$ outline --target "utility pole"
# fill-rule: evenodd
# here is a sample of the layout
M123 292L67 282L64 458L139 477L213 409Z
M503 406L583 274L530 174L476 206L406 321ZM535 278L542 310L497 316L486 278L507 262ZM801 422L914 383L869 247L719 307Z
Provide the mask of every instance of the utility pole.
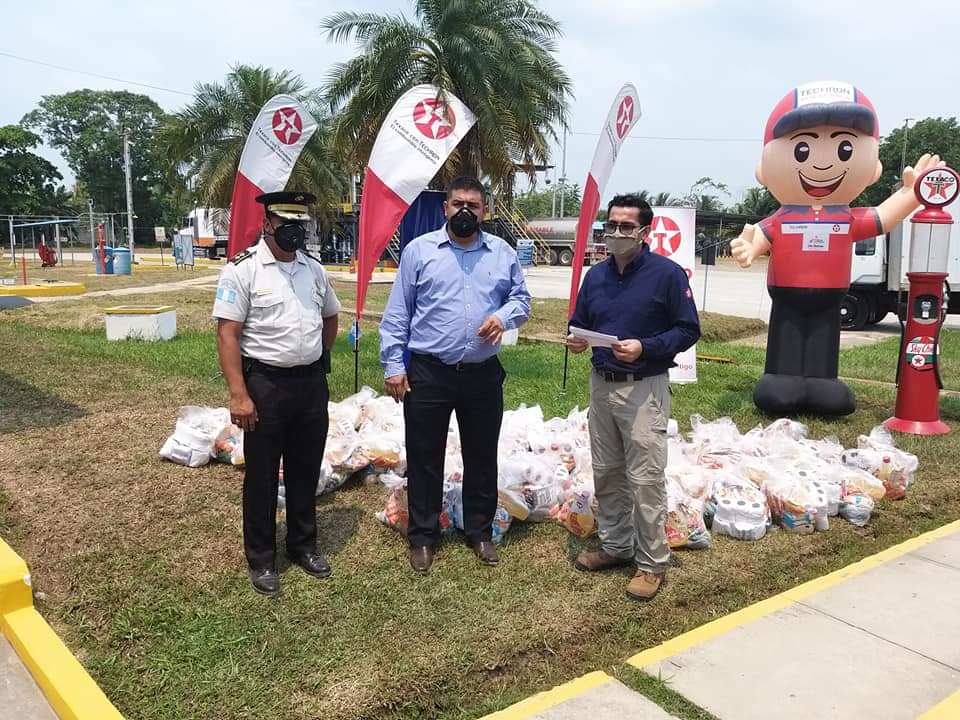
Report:
M566 179L566 158L567 136L567 130L564 126L563 146L562 153L562 166L561 170L562 176L559 181L560 195L560 212L559 217L564 218L565 185Z
M911 122L915 118L905 118L904 123L904 129L903 127L904 134L902 150L900 172L900 177L902 178L903 171L905 167L905 163L907 140L910 120Z
M14 234L13 217L11 214L8 218L9 230L11 253L11 264L15 265L16 261L16 252Z
M553 184L552 203L552 207L551 218L555 218L557 215L557 209L556 205L557 201L557 177L556 168L554 165L553 170Z
M90 235L90 239L92 255L95 263L96 261L95 232L94 227L93 208L94 204L92 198L88 200L89 215Z
M125 131L123 148L124 154L124 162L128 224L128 238L130 254L131 267L134 261L134 245L133 206L131 176L131 165L129 147L130 145L128 133Z
M60 225L60 219L57 215L56 220L54 227L55 231L55 240L56 244L57 260L61 266L64 264L62 254L61 248Z

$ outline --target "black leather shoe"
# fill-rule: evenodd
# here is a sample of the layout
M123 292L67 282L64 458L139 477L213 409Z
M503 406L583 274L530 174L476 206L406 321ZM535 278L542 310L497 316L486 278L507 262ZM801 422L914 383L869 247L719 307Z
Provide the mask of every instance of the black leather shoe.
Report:
M331 567L323 557L315 553L305 553L297 557L289 557L291 563L299 566L306 572L311 575L318 578L325 578L330 576L332 572Z
M435 553L433 546L420 546L416 547L411 547L409 553L409 562L414 571L421 575L428 574L433 562Z
M483 564L496 567L499 563L499 556L495 545L489 541L481 541L476 543L471 543L471 547L478 558Z
M250 568L248 572L254 589L258 593L272 598L280 593L280 582L278 574L271 568L266 568L256 569Z

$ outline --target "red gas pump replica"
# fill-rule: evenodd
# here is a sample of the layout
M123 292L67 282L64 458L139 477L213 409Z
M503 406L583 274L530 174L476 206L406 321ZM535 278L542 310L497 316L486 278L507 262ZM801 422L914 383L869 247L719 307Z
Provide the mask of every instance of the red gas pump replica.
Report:
M950 427L939 418L939 390L943 387L939 372L938 358L940 329L946 316L943 291L948 267L950 236L953 219L943 208L954 200L960 191L960 175L949 167L939 167L921 175L914 186L917 197L924 207L911 218L910 270L907 274L910 285L906 325L902 341L895 415L884 423L888 429L918 435L938 435L950 432Z

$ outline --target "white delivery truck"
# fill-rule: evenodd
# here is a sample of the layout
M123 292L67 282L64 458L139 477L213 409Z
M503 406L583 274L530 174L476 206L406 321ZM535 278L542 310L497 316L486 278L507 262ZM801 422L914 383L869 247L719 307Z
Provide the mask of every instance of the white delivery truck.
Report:
M912 224L908 218L890 233L857 243L854 247L850 289L841 308L842 329L857 330L879 322L892 312L902 311L907 303L909 286L906 274L909 268L911 228ZM944 297L948 313L960 315L960 292L950 292L954 288L960 290L960 232L955 221L951 231L947 286Z

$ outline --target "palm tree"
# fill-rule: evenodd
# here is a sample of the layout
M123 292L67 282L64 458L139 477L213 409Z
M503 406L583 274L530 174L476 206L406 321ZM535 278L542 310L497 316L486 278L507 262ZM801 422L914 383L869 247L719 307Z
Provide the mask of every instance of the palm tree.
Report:
M194 101L171 117L161 131L161 144L171 173L179 172L191 179L195 201L208 207L228 207L231 199L234 179L246 139L256 118L265 102L278 93L297 97L318 121L319 127L304 148L288 182L288 187L313 193L318 197L317 208L322 215L331 204L339 200L346 185L341 163L336 162L330 148L330 118L324 114L319 92L309 90L301 78L287 70L276 72L268 68L238 65L231 68L224 84L198 84Z
M567 103L571 95L571 81L553 55L560 26L530 0L415 0L415 21L399 15L340 12L330 16L321 23L332 42L345 42L353 38L360 44L361 54L346 62L333 66L324 89L332 111L339 112L334 129L335 144L359 168L366 164L374 141L389 110L403 92L418 84L429 83L460 98L477 116L477 122L458 147L437 178L440 183L461 172L489 178L493 186L508 186L518 163L530 167L548 162L550 144L557 139L557 127L567 127Z
M709 177L702 177L693 184L689 192L679 203L687 207L691 207L702 212L722 212L725 208L716 192L729 196L729 190L726 184L716 181Z
M673 197L670 192L661 191L655 194L645 189L634 193L640 198L645 201L652 207L661 207L676 206L680 204L683 200Z
M777 210L779 206L778 202L769 192L766 188L756 186L748 189L744 195L743 199L736 205L736 212L747 215L752 215L764 217L771 214Z

